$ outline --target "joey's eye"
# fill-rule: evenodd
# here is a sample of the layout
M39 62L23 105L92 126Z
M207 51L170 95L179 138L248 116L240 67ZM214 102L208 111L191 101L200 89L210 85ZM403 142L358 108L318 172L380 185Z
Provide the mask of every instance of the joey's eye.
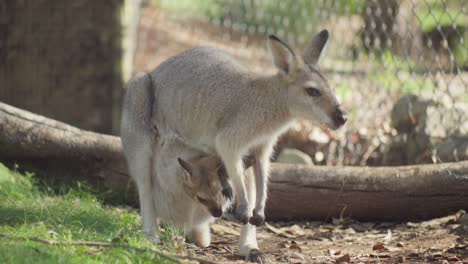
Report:
M321 93L317 88L313 87L308 87L310 88L306 88L306 93L307 91L308 95L316 97L321 96Z
M200 203L206 203L207 201L207 200L202 198L198 196L197 195L197 199L198 199Z

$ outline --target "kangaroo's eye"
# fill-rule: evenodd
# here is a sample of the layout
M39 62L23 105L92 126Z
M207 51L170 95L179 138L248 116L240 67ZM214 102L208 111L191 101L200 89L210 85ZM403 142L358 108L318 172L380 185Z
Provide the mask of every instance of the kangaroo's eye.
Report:
M306 91L308 95L316 97L321 96L321 93L317 88L313 87L308 87L310 88L306 88Z
M206 203L207 201L207 200L202 198L198 196L197 195L197 199L198 199L200 203Z

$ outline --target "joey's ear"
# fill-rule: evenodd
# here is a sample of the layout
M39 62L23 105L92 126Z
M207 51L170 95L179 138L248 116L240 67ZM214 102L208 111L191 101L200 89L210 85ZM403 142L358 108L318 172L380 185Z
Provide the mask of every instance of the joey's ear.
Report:
M268 49L272 57L274 63L277 68L287 74L293 71L296 64L296 58L294 52L290 46L274 35L270 35L268 39Z
M180 158L177 159L184 172L184 178L183 178L185 182L191 185L193 184L193 181L194 169L192 166L192 165Z
M317 64L320 58L326 44L329 38L329 33L327 29L323 30L319 33L311 40L309 44L305 49L302 55L304 62L308 64Z

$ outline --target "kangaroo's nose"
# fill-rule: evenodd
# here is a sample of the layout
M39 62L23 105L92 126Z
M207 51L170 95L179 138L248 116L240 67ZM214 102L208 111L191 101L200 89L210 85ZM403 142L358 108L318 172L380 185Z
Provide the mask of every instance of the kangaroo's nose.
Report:
M211 213L213 217L218 217L222 216L222 209L218 208L215 208L211 210Z
M337 107L335 111L332 116L334 122L337 127L340 127L345 124L347 120L346 113L343 112L340 107Z

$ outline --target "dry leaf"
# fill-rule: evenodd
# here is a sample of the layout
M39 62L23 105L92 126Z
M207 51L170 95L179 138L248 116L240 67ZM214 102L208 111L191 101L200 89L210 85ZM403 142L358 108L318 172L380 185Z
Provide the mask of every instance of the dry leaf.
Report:
M232 227L227 226L220 224L219 224L216 223L211 225L212 232L215 234L221 235L221 236L225 235L229 235L240 236L240 235L239 231Z
M282 243L278 243L278 247L281 248L288 248L289 247L288 244L290 243L286 242L280 242Z
M292 254L291 252L291 257L293 257L297 259L303 260L305 259L303 255L299 253L295 252L293 252Z
M305 233L299 226L295 225L294 225L290 227L281 228L277 228L267 223L265 223L266 228L270 231L280 236L282 236L288 238L294 238L305 235Z
M369 255L370 257L377 258L390 258L391 256L390 254L386 253L379 253L377 254L373 253Z
M392 233L390 229L388 229L387 234L384 238L385 243L389 243L393 238L393 237Z
M349 263L351 259L350 258L349 254L346 254L336 259L336 263L338 264L345 263Z
M383 243L376 243L378 244L374 244L372 248L372 250L387 250L387 249L384 245Z
M289 249L294 250L298 250L296 251L302 252L302 250L300 246L296 244L291 244L289 247Z
M341 250L337 250L329 249L327 250L329 255L332 256L336 256L340 254L341 252Z
M283 231L284 229L284 232L288 233L297 237L302 236L304 236L306 233L303 228L302 228L296 224L289 227L282 228Z

